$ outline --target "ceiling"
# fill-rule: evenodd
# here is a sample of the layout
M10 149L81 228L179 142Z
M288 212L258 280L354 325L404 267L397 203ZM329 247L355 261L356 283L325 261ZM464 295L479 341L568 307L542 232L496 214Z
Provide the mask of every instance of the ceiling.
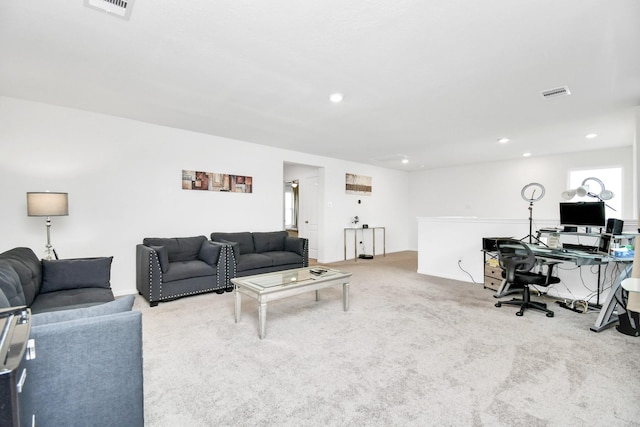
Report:
M312 0L229 1L211 0L134 0L128 20L86 6L83 1L7 0L0 2L0 95L80 109L276 147L386 167L410 170L519 158L527 151L536 156L632 145L634 139L636 106L640 105L640 1L636 0L486 0ZM567 85L572 95L544 100L541 91ZM334 91L345 95L338 105L328 100ZM507 145L496 142L501 136L512 139ZM587 133L598 133L598 138L585 139ZM410 163L399 163L406 156Z

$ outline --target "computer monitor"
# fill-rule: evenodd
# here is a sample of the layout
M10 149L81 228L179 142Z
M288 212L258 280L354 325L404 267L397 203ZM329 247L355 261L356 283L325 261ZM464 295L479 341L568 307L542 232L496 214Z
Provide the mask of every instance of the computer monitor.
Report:
M570 226L602 227L606 225L605 212L605 206L604 202L578 202L574 203L564 202L560 202L560 224Z

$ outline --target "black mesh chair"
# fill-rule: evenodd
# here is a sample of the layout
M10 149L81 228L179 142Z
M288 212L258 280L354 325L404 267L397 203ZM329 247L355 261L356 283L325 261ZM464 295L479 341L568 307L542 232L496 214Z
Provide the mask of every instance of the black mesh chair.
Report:
M558 277L553 276L553 268L559 262L550 262L538 260L526 243L513 239L498 239L497 243L499 264L503 270L503 276L509 285L509 289L515 289L519 288L523 289L523 295L522 299L515 298L508 301L500 301L495 304L496 308L504 304L520 306L520 310L515 314L521 317L526 309L537 309L545 312L547 317L554 317L554 312L548 309L545 303L531 301L529 285L545 287L560 282ZM533 271L536 265L540 265L540 270L546 270L546 272L542 271Z

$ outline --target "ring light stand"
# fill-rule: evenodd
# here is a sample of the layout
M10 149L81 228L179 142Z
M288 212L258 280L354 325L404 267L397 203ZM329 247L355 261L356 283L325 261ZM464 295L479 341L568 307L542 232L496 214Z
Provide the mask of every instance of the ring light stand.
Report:
M539 183L531 183L524 186L521 191L521 196L524 200L529 202L529 234L521 239L520 240L528 239L528 243L533 243L532 239L535 239L537 243L542 243L537 237L533 236L532 231L533 213L533 204L543 198L545 194L545 189L543 185Z

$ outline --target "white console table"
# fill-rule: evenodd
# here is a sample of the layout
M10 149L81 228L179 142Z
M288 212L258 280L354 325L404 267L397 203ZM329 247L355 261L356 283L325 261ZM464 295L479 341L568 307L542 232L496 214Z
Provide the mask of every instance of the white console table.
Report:
M357 247L358 249L357 241L358 231L361 231L364 239L364 232L370 230L372 234L373 248L372 256L375 256L376 252L375 250L376 246L376 237L377 235L376 230L382 230L382 240L383 256L386 256L386 231L385 227L370 227L366 228L358 227L351 227L347 228L344 228L344 260L347 260L347 232L353 232L354 252L355 262L358 258Z

